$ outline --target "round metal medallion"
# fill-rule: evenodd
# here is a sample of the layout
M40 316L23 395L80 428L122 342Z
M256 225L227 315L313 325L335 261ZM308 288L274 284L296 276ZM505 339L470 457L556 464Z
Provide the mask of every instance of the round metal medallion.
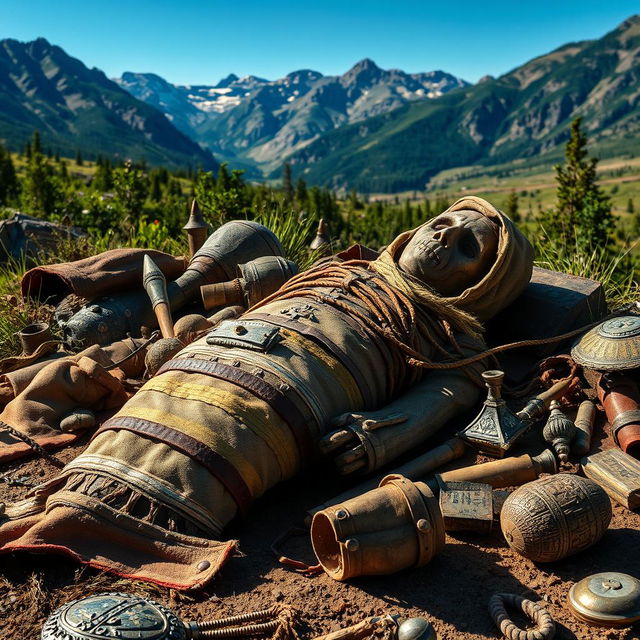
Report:
M581 336L572 348L571 355L578 364L593 369L604 371L611 371L629 369L640 367L640 316L622 316L607 320Z
M589 576L574 584L569 593L569 606L577 617L588 622L613 627L629 626L640 619L640 580L627 574L616 572L606 572Z
M121 640L184 640L188 637L185 625L171 610L153 601L129 594L117 593L104 593L69 602L58 609L50 616L43 627L41 636L42 640L100 640L104 638L117 638Z
M606 338L619 338L630 337L640 335L640 317L636 316L624 316L608 320L597 327L599 335Z

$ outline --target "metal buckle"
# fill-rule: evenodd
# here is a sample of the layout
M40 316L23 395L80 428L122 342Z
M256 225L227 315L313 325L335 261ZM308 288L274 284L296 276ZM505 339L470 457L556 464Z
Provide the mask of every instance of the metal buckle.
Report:
M209 333L206 340L207 344L243 348L266 353L280 340L279 327L255 321L233 320L228 320L222 322Z

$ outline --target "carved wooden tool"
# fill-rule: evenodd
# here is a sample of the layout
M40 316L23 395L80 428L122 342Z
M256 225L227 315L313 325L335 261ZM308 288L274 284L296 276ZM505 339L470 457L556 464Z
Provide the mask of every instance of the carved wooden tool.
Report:
M578 456L583 456L589 453L591 446L591 441L596 413L596 409L594 403L589 400L585 400L579 406L575 421L576 433L572 445L572 452Z
M527 454L516 457L512 457L445 472L436 476L439 482L459 482L464 481L486 483L495 488L500 488L525 484L536 479L543 473L555 474L557 470L557 465L555 457L551 451L546 450L542 453L533 457Z
M366 638L373 637L377 632L387 628L397 628L397 620L398 616L384 615L386 616L373 616L365 619L356 624L313 639L314 640L363 640Z

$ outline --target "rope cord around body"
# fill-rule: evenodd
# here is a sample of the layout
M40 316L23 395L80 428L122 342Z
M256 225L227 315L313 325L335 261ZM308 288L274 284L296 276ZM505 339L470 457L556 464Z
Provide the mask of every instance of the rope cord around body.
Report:
M465 368L497 354L511 349L545 345L563 341L576 336L599 324L602 320L565 333L547 338L523 340L487 349L468 357L452 358L455 354L462 356L463 352L455 338L453 328L448 321L428 314L417 314L415 303L404 293L392 287L380 276L372 272L367 261L355 260L342 263L324 264L293 277L278 291L254 306L251 311L274 300L282 300L297 297L313 297L338 309L356 318L370 335L381 338L394 347L393 351L395 364L406 371L405 376L415 382L417 369L446 370ZM320 288L338 288L353 295L376 318L377 323L367 313L361 312L339 298L325 295ZM435 351L446 359L441 362L435 362L419 351L421 336ZM485 384L471 370L466 370L467 375L482 388ZM388 301L376 291L372 284L385 293Z
M450 360L456 354L462 357L463 353L454 336L454 331L447 321L429 314L419 313L414 302L404 293L394 288L377 273L369 269L369 262L360 260L341 263L331 263L309 270L290 279L281 289L253 307L250 312L274 300L284 300L296 297L311 297L328 304L356 319L370 336L386 341L391 347L394 368L399 371L403 379L399 381L399 385L414 383L419 377L419 368L410 359L429 364L430 360L419 350L423 341L430 345L435 352ZM328 295L322 289L339 289L352 296L353 300L364 307L364 311L336 296Z

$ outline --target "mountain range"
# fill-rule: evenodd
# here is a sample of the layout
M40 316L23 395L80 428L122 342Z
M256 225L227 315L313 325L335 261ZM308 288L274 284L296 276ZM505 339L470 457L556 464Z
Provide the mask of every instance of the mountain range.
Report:
M248 170L249 177L278 178L285 161L309 183L372 193L422 189L440 171L454 167L511 163L548 163L561 158L571 120L581 115L593 149L601 155L637 154L640 147L640 17L636 14L600 39L569 43L496 78L488 76L473 86L443 71L409 74L399 70L384 70L365 58L341 76L325 76L313 70L298 70L274 81L252 76L241 78L231 74L214 85L178 86L154 74L126 72L114 82L41 38L30 43L0 40L0 141L15 149L25 144L34 129L40 129L44 146L63 152L83 152L146 160L151 164L215 167L215 158Z
M170 167L201 165L208 168L216 168L216 163L212 155L175 127L156 109L133 97L97 69L90 69L59 47L51 44L43 37L24 43L11 39L0 40L0 140L13 149L22 148L30 139L35 128L40 131L43 147L73 156L79 150L88 155L109 155L123 159L145 160L152 164L163 164Z
M134 96L159 109L184 133L213 151L218 157L259 167L262 171L279 170L284 156L302 148L325 133L381 113L385 113L410 102L439 97L454 89L470 85L466 82L442 71L409 74L399 70L382 70L371 59L363 59L341 76L324 76L319 72L306 69L295 71L278 80L270 81L253 76L239 78L232 74L214 86L175 86L155 74L126 72L116 82Z
M636 14L599 40L570 43L535 59L498 78L485 78L474 86L451 92L437 99L412 103L354 125L348 125L327 133L285 159L310 182L335 187L355 188L362 192L392 192L407 189L423 189L431 177L444 169L475 164L492 165L535 158L541 162L560 160L572 118L581 116L593 150L606 155L637 154L640 149L640 17Z

